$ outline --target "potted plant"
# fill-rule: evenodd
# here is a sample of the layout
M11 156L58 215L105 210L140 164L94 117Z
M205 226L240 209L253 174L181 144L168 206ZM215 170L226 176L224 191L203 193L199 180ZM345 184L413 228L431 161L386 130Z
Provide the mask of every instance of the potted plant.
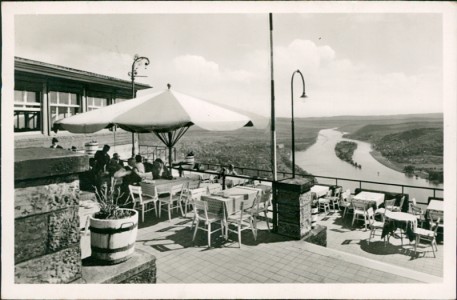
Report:
M90 217L91 244L92 258L107 264L114 264L122 262L130 258L134 251L134 246L136 241L138 225L138 214L136 210L121 207L121 205L124 207L130 203L126 201L121 201L123 194L120 193L120 188L116 189L112 186L108 188L106 185L99 189L95 188L96 197L101 210Z
M94 155L98 149L99 147L99 145L97 141L94 140L86 143L85 144L85 150L86 154L90 155Z
M187 166L188 169L192 169L194 165L195 161L194 155L193 151L190 151L185 158L185 162Z

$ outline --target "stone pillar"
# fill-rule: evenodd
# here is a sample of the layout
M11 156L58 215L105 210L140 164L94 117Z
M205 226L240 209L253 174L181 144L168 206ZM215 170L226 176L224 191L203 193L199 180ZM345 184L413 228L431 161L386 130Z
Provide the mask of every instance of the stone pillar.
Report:
M15 283L67 283L72 282L80 278L82 273L79 218L78 214L79 206L79 173L88 170L88 156L62 149L36 148L15 149L15 165L14 169L15 187L14 201L15 213Z
M310 189L314 184L314 180L305 178L296 178L278 181L273 183L274 199L273 208L274 206L274 225L276 225L276 232L279 234L291 237L297 239L303 239L311 229L311 194Z

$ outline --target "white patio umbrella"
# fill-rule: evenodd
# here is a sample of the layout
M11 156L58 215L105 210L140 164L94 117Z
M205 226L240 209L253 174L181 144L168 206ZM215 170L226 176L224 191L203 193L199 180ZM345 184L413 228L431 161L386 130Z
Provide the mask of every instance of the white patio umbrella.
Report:
M74 133L93 133L106 128L117 126L129 132L145 133L152 132L169 148L169 162L171 167L172 159L172 148L186 132L190 126L195 125L210 131L230 131L245 127L255 127L261 129L266 128L269 123L268 118L234 108L186 95L170 89L155 92L151 90L142 91L137 98L59 120L55 122L53 128L56 132L61 129Z

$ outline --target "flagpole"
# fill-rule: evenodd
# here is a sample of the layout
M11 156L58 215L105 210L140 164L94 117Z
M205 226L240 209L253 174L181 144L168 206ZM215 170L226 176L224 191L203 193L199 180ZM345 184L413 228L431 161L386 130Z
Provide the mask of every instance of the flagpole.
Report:
M272 169L273 181L277 181L277 155L276 139L275 116L275 104L274 83L273 60L273 20L272 13L269 13L270 35L270 52L271 74L271 157Z

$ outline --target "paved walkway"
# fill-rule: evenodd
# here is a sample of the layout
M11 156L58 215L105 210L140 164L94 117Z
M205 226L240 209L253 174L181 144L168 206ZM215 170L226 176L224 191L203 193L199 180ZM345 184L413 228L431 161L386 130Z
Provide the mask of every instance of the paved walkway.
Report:
M191 223L190 219L175 216L170 223L166 219L158 220L152 213L147 215L147 222L140 224L136 247L144 250L156 256L158 271L157 275L158 283L403 283L440 282L441 278L400 266L391 264L361 256L329 248L317 246L301 241L292 240L276 234L270 233L266 230L265 222L260 222L257 241L254 241L251 231L245 231L242 237L243 241L242 248L238 247L235 234L230 235L228 242L214 233L212 249L207 247L206 232L200 231L194 244L192 240L192 232L190 228ZM334 234L328 231L330 240ZM330 246L335 243L329 241Z

